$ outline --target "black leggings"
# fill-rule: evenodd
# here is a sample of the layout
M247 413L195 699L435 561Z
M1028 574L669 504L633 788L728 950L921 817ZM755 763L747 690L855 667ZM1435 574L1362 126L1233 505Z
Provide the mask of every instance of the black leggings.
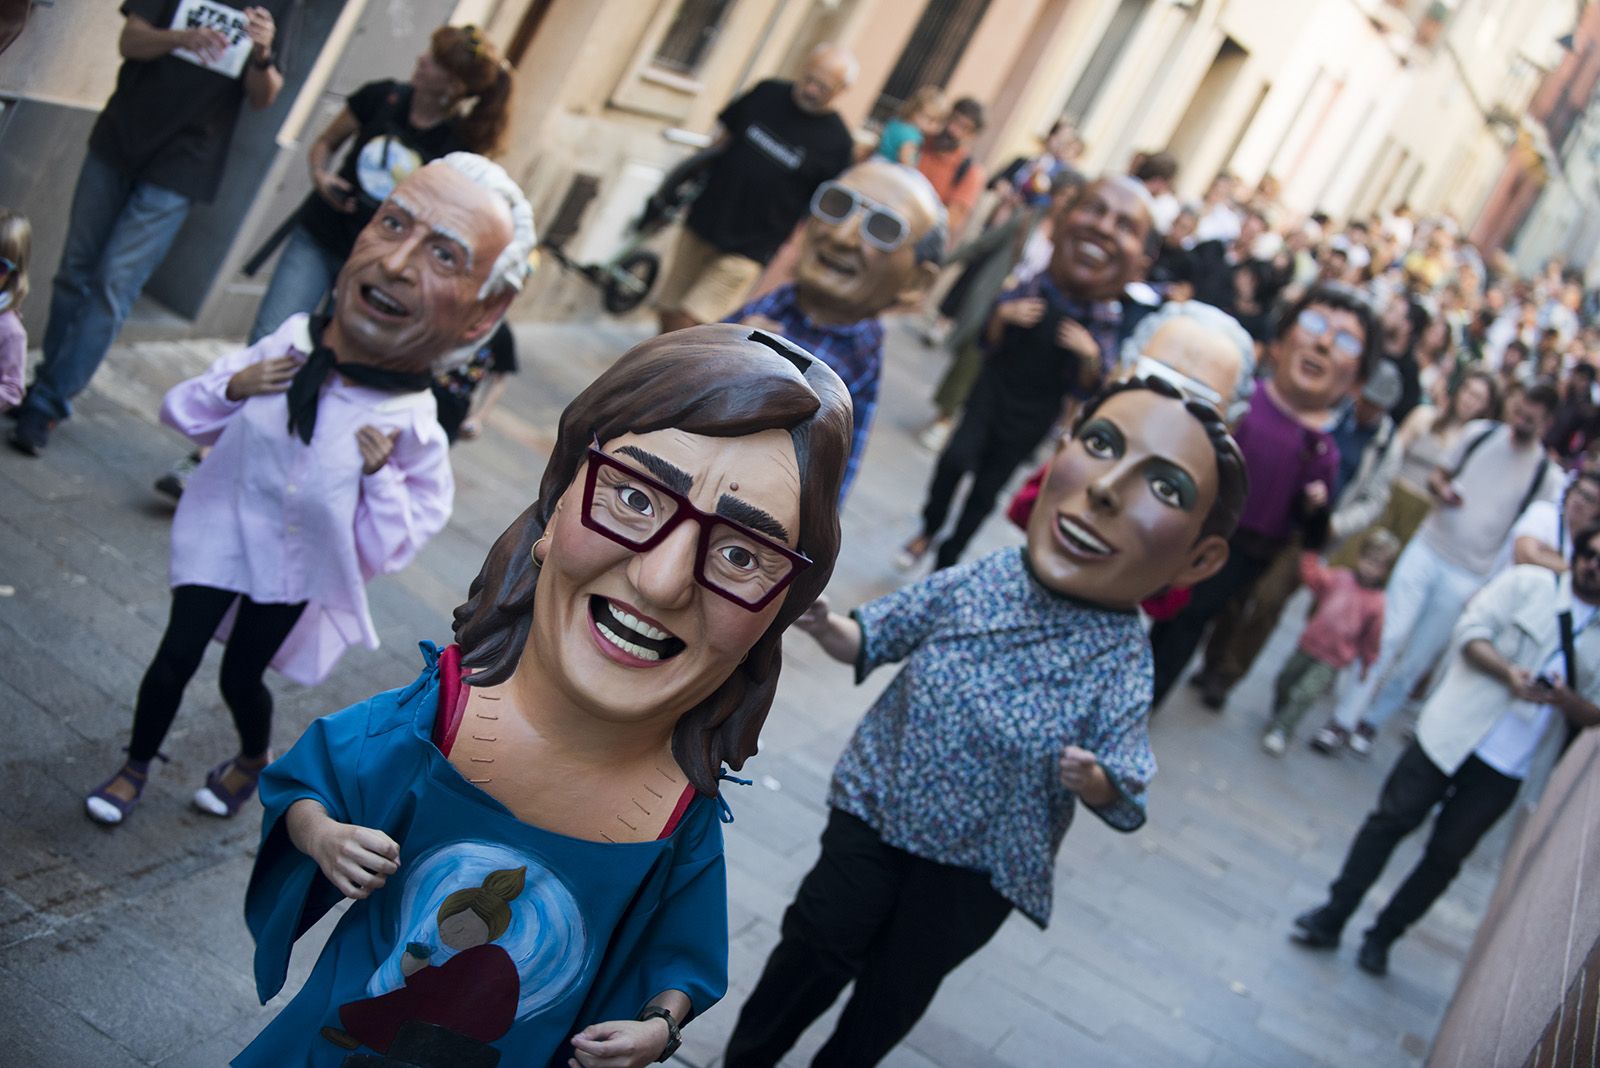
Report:
M184 689L199 666L207 646L228 609L238 600L239 608L224 652L219 675L220 691L233 716L240 739L240 754L249 758L263 755L269 747L273 701L263 681L264 672L305 609L306 604L260 604L236 592L195 585L175 586L169 622L157 652L140 685L129 752L129 759L146 762L156 755L176 715Z

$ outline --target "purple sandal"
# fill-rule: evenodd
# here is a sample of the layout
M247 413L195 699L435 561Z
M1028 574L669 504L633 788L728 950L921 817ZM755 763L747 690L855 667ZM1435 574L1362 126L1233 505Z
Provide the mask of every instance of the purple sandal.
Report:
M239 763L237 757L231 757L214 767L207 773L205 785L194 793L192 800L193 805L202 812L222 818L232 818L255 793L260 775L271 760L270 752L259 768L252 770ZM235 768L248 779L238 791L231 790L224 784L224 776L231 768Z
M149 761L137 761L130 759L112 776L85 797L86 814L94 821L107 826L115 826L123 822L138 804L148 780ZM110 793L110 788L120 780L125 780L132 788L132 796L125 799ZM157 754L162 760L167 759L163 754Z

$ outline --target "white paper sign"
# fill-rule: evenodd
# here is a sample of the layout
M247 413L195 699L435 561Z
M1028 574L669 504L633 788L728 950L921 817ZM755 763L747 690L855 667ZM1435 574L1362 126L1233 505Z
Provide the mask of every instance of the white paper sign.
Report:
M209 0L180 0L170 28L177 30L204 28L216 29L229 43L217 57L209 61L197 53L187 49L176 49L170 55L235 79L243 72L253 46L246 31L247 19L242 10Z

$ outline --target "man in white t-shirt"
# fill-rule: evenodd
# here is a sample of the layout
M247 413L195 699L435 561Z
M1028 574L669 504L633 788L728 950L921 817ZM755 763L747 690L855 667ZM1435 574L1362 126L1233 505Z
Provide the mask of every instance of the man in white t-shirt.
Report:
M1592 524L1576 534L1570 574L1553 580L1548 569L1524 564L1499 574L1473 599L1456 626L1443 678L1423 708L1416 736L1387 777L1377 804L1356 835L1326 903L1295 918L1294 941L1313 948L1332 948L1401 840L1421 826L1436 805L1442 806L1422 857L1366 932L1357 962L1363 970L1382 976L1387 970L1389 947L1444 892L1476 845L1513 802L1535 754L1552 725L1588 728L1600 722L1600 527ZM1567 612L1571 622L1570 662L1558 618Z
M1557 399L1553 385L1541 382L1511 390L1506 399L1504 424L1478 420L1468 425L1444 464L1431 473L1429 489L1436 505L1399 558L1388 583L1383 648L1366 684L1351 687L1340 701L1335 718L1342 724L1356 724L1349 741L1351 750L1362 757L1370 752L1374 735L1407 698L1418 680L1438 659L1465 604L1494 573L1513 524L1533 501L1558 497L1562 480L1560 468L1548 458L1541 442L1550 425Z
M1560 574L1567 572L1573 534L1600 520L1600 470L1575 473L1568 483L1559 506L1554 501L1538 500L1531 503L1512 529L1497 573L1510 566L1532 564Z

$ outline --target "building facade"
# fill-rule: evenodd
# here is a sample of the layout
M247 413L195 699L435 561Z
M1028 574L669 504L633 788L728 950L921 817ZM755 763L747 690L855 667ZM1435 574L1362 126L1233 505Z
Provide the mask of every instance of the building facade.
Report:
M1086 139L1085 170L1122 169L1135 151L1169 148L1180 160L1179 192L1195 198L1222 169L1252 186L1268 181L1286 212L1368 213L1408 202L1418 211L1450 210L1465 222L1475 219L1504 165L1513 125L1552 59L1535 46L1561 32L1572 5L1554 0L815 0L300 0L287 88L273 110L242 121L223 196L193 217L148 292L179 317L172 330L239 335L250 321L266 277L244 278L239 268L309 190L305 148L355 87L374 77L405 77L431 29L442 21L480 24L508 57L517 79L513 132L502 161L532 199L541 230L578 262L603 262L621 245L629 222L664 173L710 135L722 105L763 78L792 76L814 44L837 41L859 56L862 73L836 105L865 143L899 100L924 83L984 101L992 116L975 155L994 166L1031 150L1058 117L1074 121ZM90 126L115 77L118 21L82 4L38 8L23 40L0 59L0 201L32 214L40 233L37 274L53 270L67 206L60 176L75 173ZM513 314L565 318L598 314L595 289L574 275L546 266Z

